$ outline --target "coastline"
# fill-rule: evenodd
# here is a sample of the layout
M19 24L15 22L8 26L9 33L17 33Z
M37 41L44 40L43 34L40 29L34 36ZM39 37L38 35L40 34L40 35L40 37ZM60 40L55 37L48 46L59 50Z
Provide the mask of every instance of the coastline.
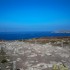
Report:
M23 38L23 40L27 39L28 41L28 39L39 38L49 38L62 37L70 37L70 33L58 33L46 32L15 32L17 33L13 32L15 33L11 32L7 32L9 33L4 32L2 33L0 33L0 40L22 40Z

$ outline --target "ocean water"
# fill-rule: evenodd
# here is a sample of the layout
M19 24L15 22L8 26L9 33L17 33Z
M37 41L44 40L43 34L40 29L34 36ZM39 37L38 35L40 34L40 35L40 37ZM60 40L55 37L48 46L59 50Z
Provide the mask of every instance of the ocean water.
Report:
M45 32L0 32L0 40L15 40L28 39L34 38L45 37L51 37L64 36L70 36L70 33L57 33Z

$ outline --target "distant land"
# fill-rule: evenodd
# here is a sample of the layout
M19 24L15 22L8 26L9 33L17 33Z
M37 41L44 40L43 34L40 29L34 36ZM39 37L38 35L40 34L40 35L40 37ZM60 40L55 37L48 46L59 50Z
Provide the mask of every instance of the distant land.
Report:
M59 31L53 31L53 33L70 33L70 30L61 30Z

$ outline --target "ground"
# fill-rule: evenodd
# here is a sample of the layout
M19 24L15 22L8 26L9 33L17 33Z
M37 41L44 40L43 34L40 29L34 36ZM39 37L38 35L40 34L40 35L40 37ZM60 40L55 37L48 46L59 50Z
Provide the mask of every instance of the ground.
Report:
M7 41L5 42L6 46L6 51L7 55L11 56L10 57L10 60L14 62L15 68L22 70L52 70L52 66L55 64L59 65L62 64L63 64L69 68L69 70L70 70L70 48L68 47L54 46L53 46L49 43L43 44L39 44L26 42L14 41Z

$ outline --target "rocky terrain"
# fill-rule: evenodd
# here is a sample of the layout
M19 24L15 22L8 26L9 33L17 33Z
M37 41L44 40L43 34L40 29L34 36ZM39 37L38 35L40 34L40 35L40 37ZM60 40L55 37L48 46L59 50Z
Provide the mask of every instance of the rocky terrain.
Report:
M70 50L69 46L64 47L58 46L54 46L49 43L42 44L34 43L25 42L19 41L8 41L4 42L6 45L5 49L7 54L10 58L9 62L10 61L14 63L14 69L13 70L16 68L22 70L52 70L52 66L55 64L58 65L63 64L69 68L69 70L70 70Z

